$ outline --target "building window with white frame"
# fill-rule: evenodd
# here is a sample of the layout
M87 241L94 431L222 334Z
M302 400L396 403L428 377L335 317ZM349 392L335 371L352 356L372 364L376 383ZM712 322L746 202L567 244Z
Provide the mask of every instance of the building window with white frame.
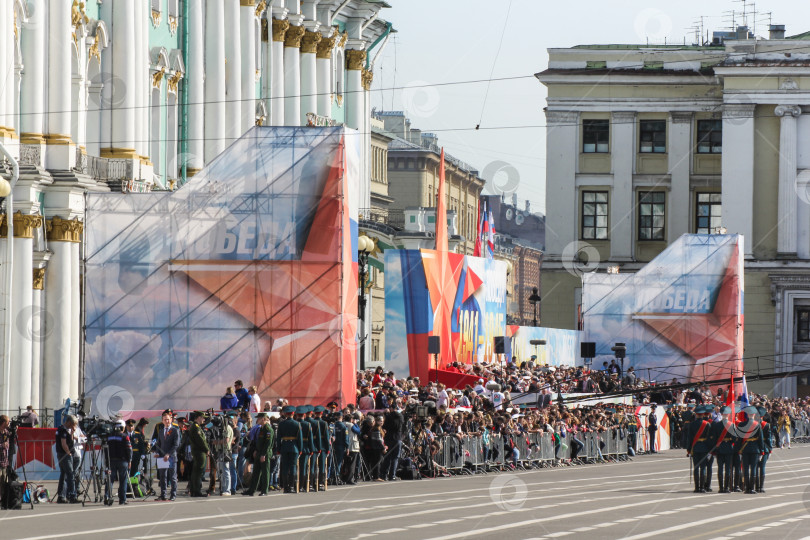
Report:
M609 120L603 119L586 119L582 121L583 137L582 153L605 153L609 152Z
M722 120L709 119L707 120L698 120L697 125L697 153L702 154L718 154L722 152Z
M639 192L638 217L638 239L644 241L661 241L665 240L666 205L665 192L661 191L652 191L648 192Z
M796 322L795 326L796 330L796 342L806 343L810 342L810 307L802 307L796 309Z
M717 232L721 225L721 193L696 193L696 226L695 230L697 234L711 234Z
M639 126L639 153L666 153L666 120L641 120Z
M608 191L582 191L581 215L582 223L582 239L589 240L608 240Z

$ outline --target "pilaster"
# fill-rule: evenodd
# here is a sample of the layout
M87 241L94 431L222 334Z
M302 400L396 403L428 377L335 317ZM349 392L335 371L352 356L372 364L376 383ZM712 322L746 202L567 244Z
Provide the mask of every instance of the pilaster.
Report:
M753 258L753 230L754 178L754 114L756 105L751 103L724 103L722 124L723 138L722 167L722 222L728 233L741 234L745 237L744 247L746 260Z
M797 119L801 114L801 108L794 105L780 105L775 108L774 114L780 118L779 163L779 179L777 256L781 258L795 258L797 254L797 188L796 184L797 170Z
M635 125L636 113L632 111L619 111L611 113L611 121L610 148L612 161L613 185L610 201L610 257L612 261L632 261L634 257L633 246L634 232L633 227L636 217L634 211L636 207L634 199L635 195L633 191L633 178L635 154Z

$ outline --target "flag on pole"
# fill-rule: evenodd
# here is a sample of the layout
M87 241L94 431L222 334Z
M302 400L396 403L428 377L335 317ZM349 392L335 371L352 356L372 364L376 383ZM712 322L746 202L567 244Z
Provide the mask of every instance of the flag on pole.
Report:
M741 409L750 406L748 395L747 386L745 375L743 375L742 382L742 387L740 395L738 399L741 405Z
M488 206L487 213L487 231L487 244L486 259L493 259L494 257L495 228L494 223L494 219L492 213L491 207Z
M733 374L733 370L731 370L731 382L728 393L726 397L725 405L731 407L731 412L728 418L733 422L735 418L735 406L734 408L735 400L735 386Z
M442 147L440 159L438 195L436 210L435 239L435 251L448 252L447 221L445 187L445 154Z
M477 257L481 257L482 246L482 242L481 238L482 234L482 224L481 203L480 199L477 204L477 211L476 234L475 243L473 256Z

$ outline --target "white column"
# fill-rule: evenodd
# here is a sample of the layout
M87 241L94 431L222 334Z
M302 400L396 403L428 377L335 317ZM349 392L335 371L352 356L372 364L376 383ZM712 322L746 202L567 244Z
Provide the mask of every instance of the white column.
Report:
M224 5L222 0L206 0L205 35L206 42L205 51L205 163L209 162L221 153L225 148L224 138L226 117L225 55L224 16Z
M6 111L9 129L15 130L19 128L19 118L18 114L21 73L21 68L18 67L16 54L17 38L14 34L15 27L20 21L15 21L13 1L9 2L3 0L0 2L7 18L6 25L2 27L9 33L8 37L3 37L9 41L6 51L7 64L11 66L11 70L6 73L5 87L9 89L5 94L5 99L4 110Z
M722 222L728 233L744 235L744 247L746 259L753 258L753 230L754 180L754 118L755 104L725 103L723 107L723 149L721 165L722 171Z
M48 1L48 77L46 86L48 93L48 120L46 141L49 145L46 158L48 168L59 169L67 169L75 163L75 153L71 146L71 61L72 36L71 17L71 1Z
M12 409L19 407L25 408L31 401L31 386L32 352L30 328L32 320L33 239L33 226L40 226L39 216L22 215L14 218L15 231L13 243L13 258L12 285L14 291L10 319L12 325L11 340L11 353L10 394L9 403Z
M47 19L46 0L31 0L29 4L31 13L27 24L23 26L21 38L22 55L25 63L21 86L21 139L29 139L21 142L33 143L32 139L41 139L44 133L44 117L43 113L46 109L44 77L45 73L45 51L47 31Z
M248 53L242 49L241 26L239 8L239 0L225 0L224 13L224 32L227 37L225 41L225 56L226 114L227 121L224 125L225 131L225 147L229 145L242 134L242 79L243 55Z
M362 131L364 111L365 109L364 100L364 89L362 85L362 71L364 67L366 56L366 51L350 49L346 51L346 86L345 90L346 100L346 122L348 127Z
M272 44L271 46L272 58L270 122L272 126L281 126L285 125L284 101L285 89L284 44L286 33L290 25L289 21L285 20L281 20L273 18L271 31L272 37Z
M255 5L242 5L240 9L241 66L241 135L255 124L256 108L256 74L257 70L256 45L256 20Z
M808 194L810 194L810 174L804 172L797 176L797 224L798 228L797 235L797 257L801 259L810 259L810 200L808 200Z
M301 126L301 87L300 46L305 30L303 26L291 25L286 33L284 45L284 124L290 126Z
M0 0L0 28L6 29L0 36L0 110L0 128L5 128L1 131L11 128L13 119L11 113L5 106L7 95L11 90L11 76L13 72L13 66L9 61L8 49L13 46L12 39L13 35L10 29L12 24L10 18L11 14L12 0Z
M187 156L182 156L187 162L187 175L192 176L202 168L204 164L205 111L204 102L205 98L204 65L203 0L186 0L190 2L189 9L189 59L184 83L188 91L188 135Z
M102 109L101 104L103 85L100 81L96 81L90 80L88 90L88 100L86 130L86 146L89 155L94 156L100 155L100 149L109 146L109 142L106 138L107 130L101 130L102 114ZM96 61L91 58L91 62Z
M578 237L578 204L575 183L578 140L577 140L579 113L572 111L546 110L546 158L549 165L547 169L546 216L546 252L549 257L559 260L568 244L576 241Z
M775 115L780 118L779 161L778 229L777 252L778 256L787 257L795 257L797 253L797 188L796 184L797 170L797 119L801 114L801 108L797 106L790 106L780 105L775 108Z
M372 160L371 143L371 97L370 90L373 78L373 72L364 69L361 73L361 82L363 86L363 103L364 101L361 129L364 139L363 145L361 149L361 154L365 170L363 174L363 180L360 203L362 208L371 208L370 196L371 192L371 164Z
M81 319L80 276L80 242L70 242L70 261L71 287L70 291L71 299L71 315L70 319L71 325L70 359L70 396L79 397L80 379L80 343L82 339Z
M610 149L612 159L613 187L610 199L610 259L617 261L629 261L633 259L633 224L635 220L634 210L636 207L632 183L635 153L634 133L636 113L631 111L612 112L611 119Z
M317 55L317 114L326 117L331 117L332 107L332 98L331 94L332 82L332 52L338 36L336 35L330 37L324 37L318 45L316 57ZM328 32L335 33L331 28Z
M135 126L134 134L135 140L135 148L138 155L142 160L149 156L149 97L151 86L149 79L150 75L149 62L148 29L150 25L151 6L148 0L130 0L134 4L134 18L132 23L134 27L135 37L131 45L135 50L134 54L135 66L134 78L135 84L132 89L135 95L135 112L134 116ZM117 36L113 31L113 41ZM126 87L128 93L131 87Z
M70 394L71 376L70 371L71 367L70 350L72 324L70 319L72 315L71 272L71 242L50 240L49 248L53 253L46 272L45 302L49 315L48 322L52 326L46 329L45 356L43 364L43 382L42 405L46 407L59 407Z
M301 115L298 125L306 125L307 121L307 113L317 113L318 105L317 86L317 62L316 55L318 45L322 38L321 34L307 29L302 40L300 57L301 65L301 103L300 107Z
M667 235L669 240L674 240L682 235L690 232L690 165L692 154L691 130L692 112L673 112L670 117L669 128L668 168L671 179L671 185L668 204Z
M100 149L103 157L123 158L137 158L135 138L136 107L137 103L136 94L137 83L136 74L136 57L134 47L136 32L134 21L135 20L135 2L117 2L111 5L113 26L110 32L116 37L111 41L112 53L112 70L111 77L104 81L103 99L106 103L110 103L112 128L109 147ZM46 290L46 300L49 295Z
M40 408L42 399L42 355L44 328L46 317L43 307L43 290L45 267L45 261L41 259L41 262L35 263L33 272L32 305L32 311L33 315L31 327L32 343L31 396L31 405L36 409Z

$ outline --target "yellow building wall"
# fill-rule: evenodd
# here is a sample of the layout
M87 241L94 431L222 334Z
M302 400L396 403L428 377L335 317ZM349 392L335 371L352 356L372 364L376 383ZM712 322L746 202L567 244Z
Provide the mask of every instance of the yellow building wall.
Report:
M779 153L778 149L779 143L780 119L774 115L774 106L757 106L755 112L755 129L754 142L755 146L754 169L754 204L752 249L755 257L761 260L775 259L777 251L778 188Z
M564 271L554 271L542 270L541 297L540 326L567 329L575 329L576 320L575 289L582 287L581 278Z
M744 322L744 354L746 370L754 370L758 368L766 370L773 370L774 362L773 356L775 349L774 339L775 325L775 309L771 301L770 279L765 271L753 271L749 269L745 271ZM748 382L750 391L758 393L772 393L774 385L773 381Z

